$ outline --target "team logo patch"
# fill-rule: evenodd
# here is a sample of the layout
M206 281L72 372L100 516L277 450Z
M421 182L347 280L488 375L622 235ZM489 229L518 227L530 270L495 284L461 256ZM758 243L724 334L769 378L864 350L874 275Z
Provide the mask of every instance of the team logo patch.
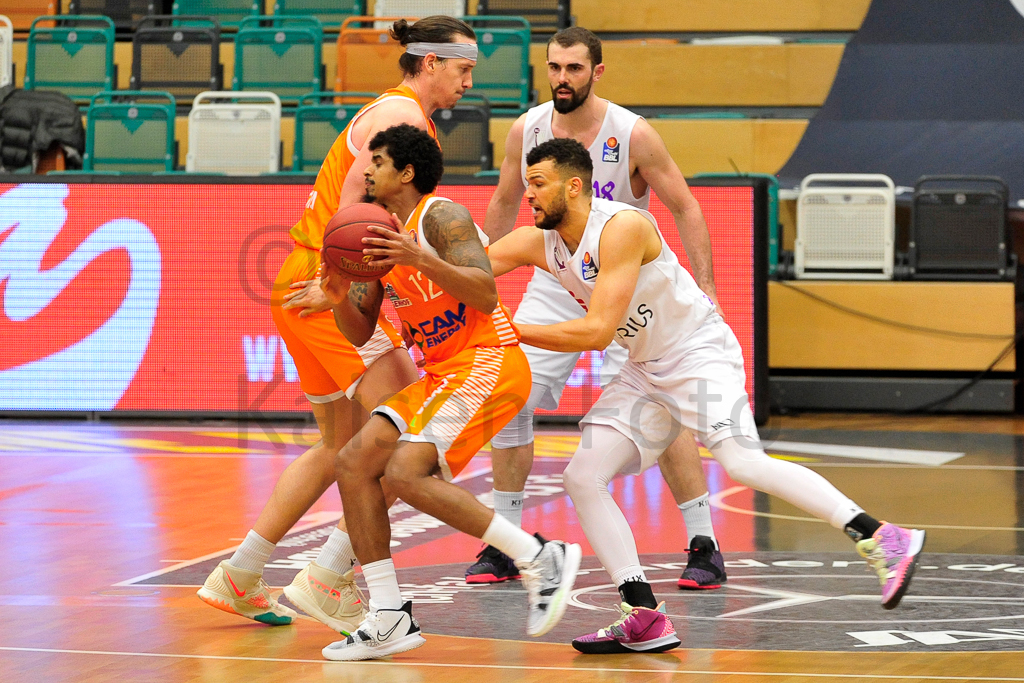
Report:
M412 305L411 299L405 298L399 298L395 289L390 283L385 283L385 296L387 296L395 308L407 307Z
M602 161L607 162L618 163L620 159L620 148L619 141L614 137L610 137L603 145Z
M564 261L559 257L559 251L556 247L553 251L553 255L556 267L560 271L566 270L566 265Z
M598 273L598 268L589 252L585 252L581 265L582 277L585 281L595 280Z

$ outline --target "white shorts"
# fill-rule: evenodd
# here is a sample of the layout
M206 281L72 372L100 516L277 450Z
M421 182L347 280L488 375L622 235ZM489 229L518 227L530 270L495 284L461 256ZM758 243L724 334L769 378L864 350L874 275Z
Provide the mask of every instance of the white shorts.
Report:
M704 325L680 343L678 350L668 357L644 362L627 361L619 375L609 384L580 424L598 424L611 426L635 443L641 455L638 472L652 466L684 427L695 433L708 448L727 438L740 437L757 441L759 437L745 388L746 379L741 348L732 331L720 316L712 315Z
M584 317L585 311L551 274L541 268L536 268L513 319L516 324L550 325ZM581 354L577 352L557 352L522 344L521 348L526 353L535 387L541 386L546 389L537 407L549 410L557 408L562 392L578 361ZM626 349L613 342L605 352L600 374L600 383L603 388L620 372L628 357Z

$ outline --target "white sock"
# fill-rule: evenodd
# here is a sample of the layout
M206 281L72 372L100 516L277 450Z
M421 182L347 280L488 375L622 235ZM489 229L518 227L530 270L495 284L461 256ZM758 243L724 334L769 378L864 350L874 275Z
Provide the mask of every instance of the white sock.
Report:
M339 528L335 528L322 547L316 561L319 566L341 574L347 572L358 562L354 553L349 535Z
M501 515L496 513L492 517L491 521L481 540L486 543L496 548L517 562L533 560L540 551L542 546L538 540L512 523Z
M627 581L642 582L648 582L643 569L639 564L633 564L621 568L611 573L612 578L617 588Z
M277 544L269 542L251 529L239 547L228 561L231 566L241 569L262 574L263 570Z
M704 494L694 499L678 505L683 515L688 537L688 547L694 537L700 535L709 537L718 549L718 544L713 527L709 499L709 495L706 491Z
M495 489L493 492L494 511L509 521L516 526L521 528L523 505L525 495L525 491L511 492L499 491Z
M363 574L370 594L370 598L373 608L380 609L401 609L403 602L392 558L362 565Z

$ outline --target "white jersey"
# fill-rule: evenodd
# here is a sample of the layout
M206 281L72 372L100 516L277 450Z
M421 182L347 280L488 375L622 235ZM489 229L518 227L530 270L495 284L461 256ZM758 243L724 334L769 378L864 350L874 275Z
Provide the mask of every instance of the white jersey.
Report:
M642 209L648 209L650 197L650 186L640 198L634 197L630 181L629 142L632 131L640 116L616 104L608 102L608 107L598 134L589 149L593 164L593 188L595 197L627 203ZM526 187L526 155L536 146L555 137L552 131L553 102L550 101L527 110L524 126L521 165L522 182Z
M663 358L679 347L679 343L701 327L715 310L715 306L683 267L658 230L662 250L655 259L641 267L635 291L616 333L616 341L627 349L630 361L643 362ZM620 211L637 211L658 228L654 217L648 212L623 203L609 201L595 197L579 246L572 254L556 230L544 231L546 261L548 269L585 310L589 309L590 300L600 268L600 239L607 222Z

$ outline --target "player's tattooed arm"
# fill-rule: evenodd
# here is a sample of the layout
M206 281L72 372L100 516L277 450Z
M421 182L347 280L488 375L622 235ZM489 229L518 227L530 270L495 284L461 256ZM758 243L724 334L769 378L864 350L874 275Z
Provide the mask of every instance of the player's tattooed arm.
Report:
M435 202L423 219L424 236L437 252L439 258L423 258L420 270L443 290L474 309L489 314L497 307L498 296L490 261L469 211L465 207L453 202Z
M353 345L360 347L368 342L375 330L383 297L383 288L378 281L370 282L349 282L332 273L328 272L321 282L321 287L331 301L335 322L338 328ZM347 293L344 292L347 284Z

